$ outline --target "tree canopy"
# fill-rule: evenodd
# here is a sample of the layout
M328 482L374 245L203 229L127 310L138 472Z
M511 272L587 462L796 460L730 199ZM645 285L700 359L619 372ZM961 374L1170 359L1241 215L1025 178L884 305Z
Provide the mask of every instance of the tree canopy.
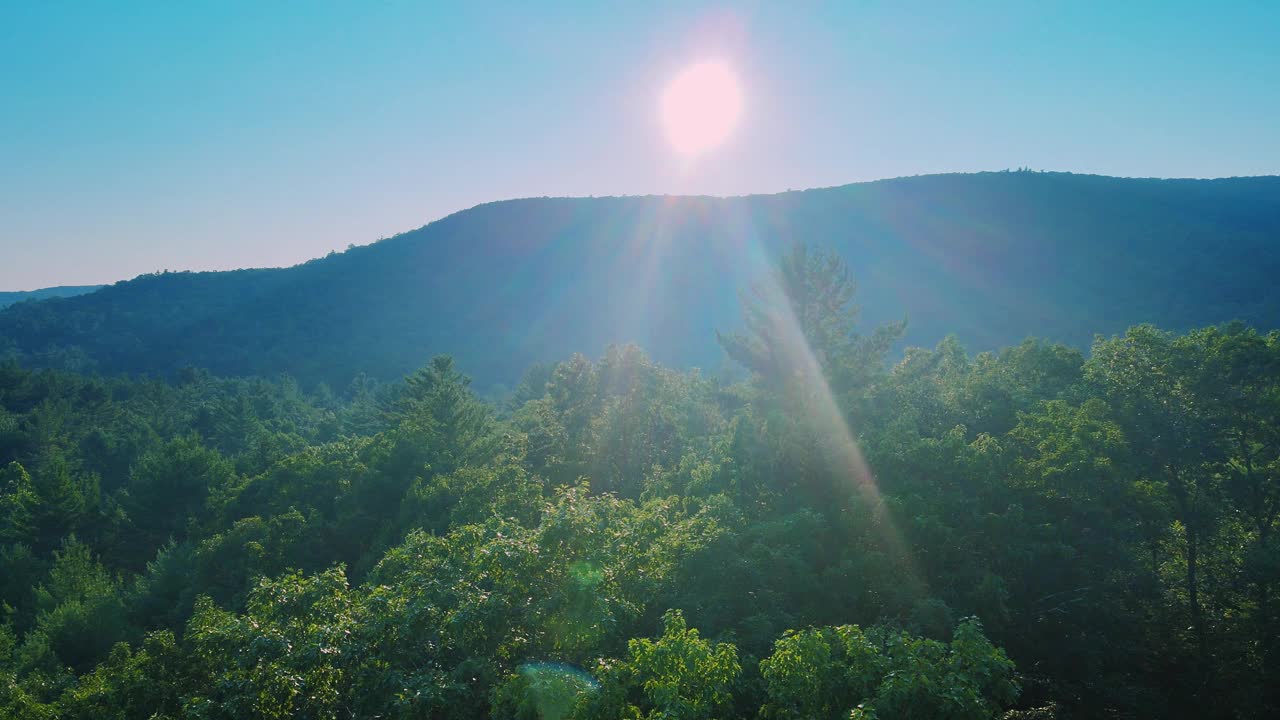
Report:
M898 324L858 326L851 273L836 256L798 246L744 299L744 328L720 339L744 372L734 380L664 367L632 345L533 368L507 399L481 400L454 359L438 355L398 383L361 379L342 389L304 389L291 379L222 378L194 368L168 379L104 377L0 363L0 716L18 718L518 718L531 720L1155 717L1268 718L1280 711L1280 336L1235 323L1176 333L1142 325L1096 341L1089 353L1036 339L972 356L953 338L892 357Z

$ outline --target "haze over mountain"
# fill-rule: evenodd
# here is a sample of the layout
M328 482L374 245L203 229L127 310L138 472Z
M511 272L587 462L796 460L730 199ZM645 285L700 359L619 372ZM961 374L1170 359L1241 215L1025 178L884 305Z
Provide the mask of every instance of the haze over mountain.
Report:
M60 286L44 288L28 291L0 291L0 309L16 303L28 300L37 300L58 297L70 297L95 291L104 286L98 285L88 285L84 286Z
M18 305L0 312L0 347L30 363L103 371L168 374L187 365L231 375L288 373L306 383L344 384L360 372L389 380L419 367L434 353L449 353L482 385L513 383L524 368L577 350L594 356L610 343L637 342L663 364L715 368L722 360L714 332L738 326L738 293L763 271L768 259L795 242L836 249L851 264L867 326L907 317L907 342L928 346L952 332L971 350L995 349L1033 334L1086 348L1095 332L1114 333L1144 321L1177 330L1239 319L1263 329L1280 326L1280 177L1185 180L1129 179L1061 173L998 172L910 177L799 192L729 198L671 196L521 199L481 205L392 238L289 268L145 275L86 295Z

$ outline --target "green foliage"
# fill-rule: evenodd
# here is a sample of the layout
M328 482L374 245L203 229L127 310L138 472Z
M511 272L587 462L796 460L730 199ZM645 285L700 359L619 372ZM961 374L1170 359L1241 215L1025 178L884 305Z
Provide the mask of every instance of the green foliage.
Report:
M104 660L90 673L82 676L78 684L64 692L57 704L63 718L70 720L128 720L132 718L176 718L182 716L183 698L192 671L192 659L170 631L148 633L137 652L124 642L114 646Z
M352 596L341 568L305 578L295 573L260 582L248 596L246 613L241 617L219 609L206 597L198 601L186 635L200 673L209 678L206 691L187 699L189 710L194 716L208 718L302 718L333 719L350 716L352 668L361 655L352 638L362 619L358 599Z
M0 364L0 716L21 718L228 717L540 718L958 718L1023 717L1271 717L1280 706L1280 531L1280 337L1235 324L1177 333L1144 326L1096 343L1091 356L1041 340L971 357L954 337L886 363L895 328L858 336L851 281L835 257L795 250L747 308L747 334L723 339L752 376L737 384L662 367L632 345L533 369L501 411L483 402L451 359L441 355L397 385L360 379L340 395L321 386L308 394L290 379L223 379L189 368L169 380L107 379Z
M205 520L205 503L209 496L220 492L234 481L234 467L217 452L204 447L195 436L178 438L149 450L139 458L130 475L125 506L129 513L137 517L139 526L146 527L149 535L140 539L140 545L149 554L157 546L169 539L181 540L185 538L187 523Z
M482 464L494 455L498 447L498 440L493 428L491 408L478 400L469 389L470 380L455 369L453 360L448 356L437 356L425 367L406 378L404 389L388 413L389 418L398 428L400 451L426 466L431 472L446 473L468 465Z
M36 622L33 631L56 657L59 662L81 671L88 669L113 645L126 636L125 610L119 582L92 556L90 548L77 540L73 534L64 542L61 550L54 552L54 560L45 583L37 587L35 592Z
M682 612L673 610L662 617L663 633L657 640L634 639L629 642L627 658L620 661L602 661L599 673L603 678L599 697L587 697L576 716L592 720L610 718L705 720L722 716L731 704L733 688L741 672L736 648L731 644L710 642L702 638L696 629L688 628Z
M32 534L34 515L38 508L39 498L29 475L20 463L12 462L5 468L0 470L0 542L11 542L27 538Z
M950 645L881 630L865 633L855 625L787 632L775 645L773 654L761 661L761 673L769 700L762 710L763 718L904 718L992 718L1002 708L1013 703L1019 694L1013 663L987 640L976 620L969 619L959 624Z

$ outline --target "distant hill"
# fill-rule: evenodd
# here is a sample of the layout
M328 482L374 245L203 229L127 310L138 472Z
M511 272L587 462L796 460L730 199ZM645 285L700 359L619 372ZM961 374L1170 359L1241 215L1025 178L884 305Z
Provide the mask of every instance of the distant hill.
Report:
M1086 347L1094 333L1113 334L1142 321L1177 330L1240 318L1263 329L1280 326L1280 177L1185 180L1129 179L1059 173L1000 172L911 177L799 192L729 198L663 196L523 199L481 205L392 238L285 269L146 275L87 295L20 304L0 312L0 344L34 364L67 365L109 372L165 373L191 365L230 375L289 373L306 383L325 381L340 387L358 372L391 379L421 365L434 353L449 352L480 384L513 383L525 367L577 350L596 355L609 343L636 341L664 364L713 367L722 361L713 331L738 326L738 295L767 259L797 240L836 249L849 261L860 287L858 299L868 324L909 317L908 342L928 345L953 332L972 350L993 349L1033 334Z
M90 293L104 286L98 285L90 285L88 286L62 286L38 289L31 291L0 291L0 308L4 308L19 302L27 300L38 300L59 297L70 297Z

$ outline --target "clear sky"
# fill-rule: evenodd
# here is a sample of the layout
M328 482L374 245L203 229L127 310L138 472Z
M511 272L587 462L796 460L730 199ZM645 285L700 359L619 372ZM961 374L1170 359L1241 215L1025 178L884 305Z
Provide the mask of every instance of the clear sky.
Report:
M522 196L771 192L914 174L1027 167L1129 176L1210 177L1280 173L1280 2L874 2L664 3L194 2L0 2L0 290L114 281L150 271L286 265L400 232L481 202ZM712 59L729 65L740 81L742 111L725 143L692 158L675 152L659 118L664 87L684 68Z

